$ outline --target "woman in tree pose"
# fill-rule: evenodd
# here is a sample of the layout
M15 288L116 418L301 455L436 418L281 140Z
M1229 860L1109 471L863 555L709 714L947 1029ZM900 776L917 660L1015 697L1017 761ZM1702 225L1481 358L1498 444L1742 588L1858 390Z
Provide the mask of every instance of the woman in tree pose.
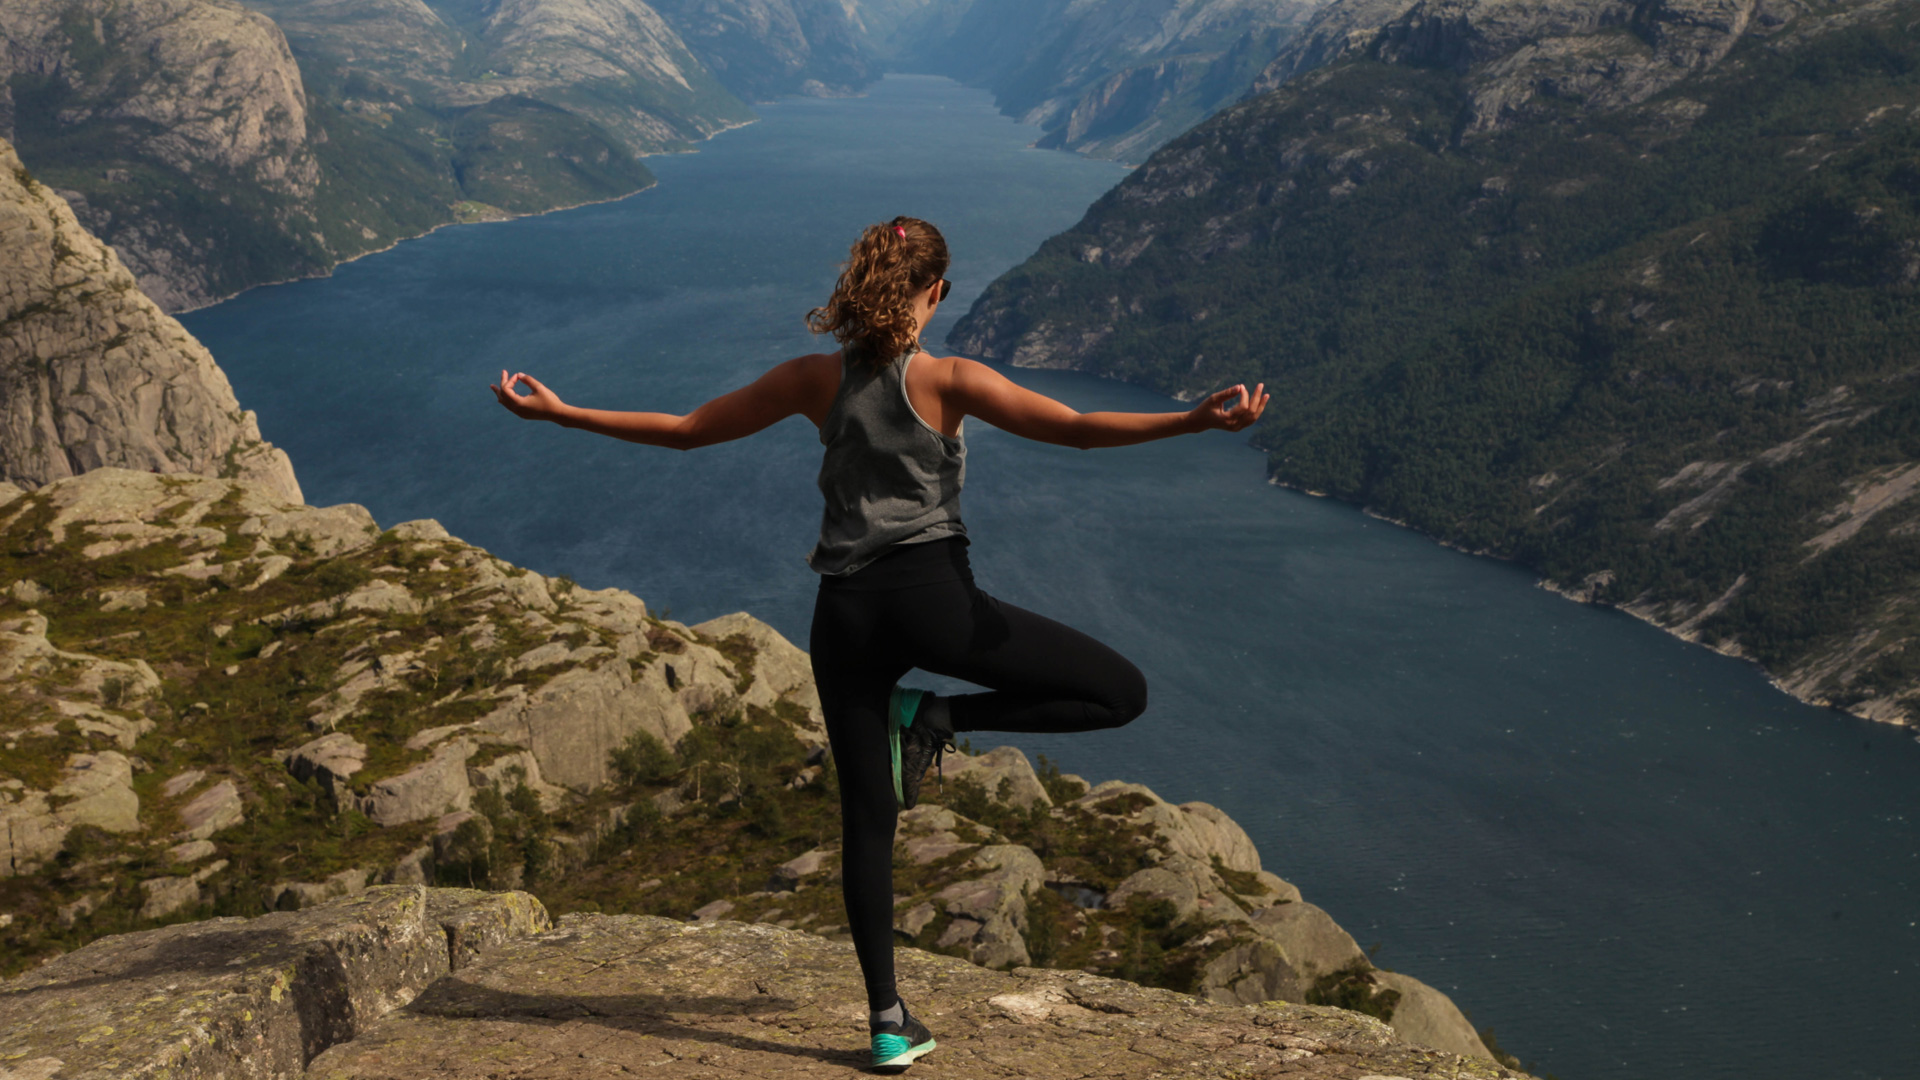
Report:
M925 774L959 732L1076 732L1124 725L1146 707L1146 683L1137 668L1115 651L1079 631L993 598L974 586L959 508L965 461L962 421L970 415L1024 438L1082 448L1121 446L1210 429L1241 430L1259 418L1268 399L1263 386L1223 388L1186 413L1084 413L1017 385L982 363L921 352L918 335L949 291L947 246L931 223L905 216L863 230L826 305L809 313L808 326L841 342L839 351L798 357L683 416L570 407L529 374L504 372L493 393L512 413L635 442L685 450L745 437L797 413L817 425L825 451L818 482L825 499L820 539L807 561L821 575L809 647L842 794L844 901L868 996L873 1064L877 1071L899 1073L936 1043L897 995L894 981L892 855L897 813L915 805ZM896 684L913 667L989 687L987 692L944 697Z

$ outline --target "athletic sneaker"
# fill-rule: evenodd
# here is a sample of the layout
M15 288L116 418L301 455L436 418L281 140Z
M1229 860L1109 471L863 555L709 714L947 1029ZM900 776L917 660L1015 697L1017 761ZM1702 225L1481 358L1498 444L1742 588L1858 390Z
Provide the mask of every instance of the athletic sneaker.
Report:
M922 783L928 770L937 765L944 751L954 749L950 735L932 730L928 724L914 725L913 721L925 699L931 696L927 691L896 686L889 695L888 728L894 786L898 804L902 810L911 809L917 804Z
M928 1029L902 1005L903 1021L899 1024L885 1023L871 1034L872 1070L879 1073L903 1073L911 1063L938 1046Z

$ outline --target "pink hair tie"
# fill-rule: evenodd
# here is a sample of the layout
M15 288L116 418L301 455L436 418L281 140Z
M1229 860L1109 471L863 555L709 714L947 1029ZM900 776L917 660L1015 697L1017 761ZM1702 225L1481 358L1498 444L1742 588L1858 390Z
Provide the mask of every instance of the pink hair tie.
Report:
M906 233L903 227L896 225L893 228L900 238L905 239L906 237Z

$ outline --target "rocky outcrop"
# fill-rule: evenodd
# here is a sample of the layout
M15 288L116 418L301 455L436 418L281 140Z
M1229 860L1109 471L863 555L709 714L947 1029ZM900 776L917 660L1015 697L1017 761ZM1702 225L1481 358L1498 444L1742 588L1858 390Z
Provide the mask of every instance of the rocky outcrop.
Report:
M426 987L504 941L548 929L547 912L529 896L398 887L376 890L307 911L192 923L104 939L0 985L0 1055L15 1075L70 1078L151 1077L212 1078L298 1076L316 1054L368 1031L375 1021L412 1001Z
M113 244L143 290L169 311L200 305L229 289L221 267L232 257L220 247L233 233L206 229L202 190L216 186L243 213L272 218L309 207L321 184L321 166L309 141L307 101L299 70L280 31L268 17L229 0L12 0L0 12L0 137L20 143L33 169L65 193L88 228ZM196 180L200 190L154 191L158 175ZM300 241L269 224L262 232L281 232L283 245Z
M254 413L241 409L226 378L207 351L141 292L114 252L81 228L64 200L26 172L10 146L0 142L0 312L0 478L31 488L104 466L241 478L266 485L285 501L299 502L300 491L287 455L262 439Z
M1454 69L1471 73L1470 130L1486 131L1539 112L1538 98L1550 98L1549 108L1564 109L1568 103L1608 110L1642 102L1690 75L1719 63L1748 30L1776 27L1797 12L1795 5L1752 0L1665 0L1651 5L1620 0L1573 0L1552 4L1515 4L1494 0L1336 0L1321 11L1261 74L1252 92L1271 90L1303 72L1354 51L1390 63Z
M0 574L0 875L46 877L48 911L92 896L98 908L100 880L122 882L114 901L158 919L226 895L270 893L265 905L311 903L381 876L427 881L435 871L431 823L525 788L548 809L566 807L609 785L612 754L644 736L671 753L700 718L747 710L784 717L798 748L824 744L824 730L805 655L757 620L735 614L692 628L655 619L640 600L617 589L591 590L502 563L423 520L382 532L362 506L306 507L257 482L104 467L35 488L0 485L0 529L10 554ZM316 826L341 813L409 835L402 869L382 842L350 868L233 862L228 829L289 829L288 786L324 807ZM114 838L88 849L111 865L144 866L158 847L183 869L168 878L65 877L55 859L84 825ZM263 762L206 752L217 733L260 729L280 744ZM135 798L133 777L157 757L167 766L150 804ZM84 642L61 631L85 626Z
M792 930L722 921L690 924L646 916L569 915L549 930L545 909L526 894L391 887L292 913L190 924L104 939L0 987L0 1055L15 1075L70 1078L311 1076L317 1078L532 1077L589 1054L597 1066L667 1078L709 1075L716 1066L738 1075L779 1076L859 1064L865 1055L864 998L851 947ZM1493 1065L1408 1044L1373 1019L1343 1010L1279 1004L1228 1006L1076 972L986 970L957 959L904 949L897 954L903 995L932 1023L947 1061L989 1077L1055 1075L1097 1059L1108 1076L1336 1077L1429 1075L1493 1078L1521 1075Z
M842 940L835 776L806 656L760 622L736 613L689 627L654 617L638 598L512 567L420 520L382 531L361 506L301 507L247 481L100 469L28 491L0 489L0 673L8 707L0 724L0 829L7 876L29 879L10 961L22 966L92 927L201 917L213 910L304 912L383 883L526 886L579 909L619 905L706 922L755 921ZM1362 1005L1412 1038L1484 1055L1443 996L1376 970L1334 920L1265 868L1245 831L1212 805L1171 805L1140 784L1086 782L1002 747L951 755L900 824L896 924L903 941L987 967L1047 966L1126 976L1226 1003L1319 1002ZM142 609L101 603L137 590L148 598Z

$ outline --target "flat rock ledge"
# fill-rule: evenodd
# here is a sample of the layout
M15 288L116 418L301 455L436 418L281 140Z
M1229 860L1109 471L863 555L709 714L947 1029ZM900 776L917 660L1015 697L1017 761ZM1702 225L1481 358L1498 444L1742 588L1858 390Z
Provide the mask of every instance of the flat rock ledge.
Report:
M851 945L765 924L678 921L650 916L572 915L549 930L545 910L527 894L385 886L298 912L194 923L103 939L0 986L0 1076L53 1080L117 1077L531 1078L645 1075L658 1078L842 1076L865 1067L865 1002ZM964 1077L1321 1077L1357 1080L1428 1077L1519 1078L1494 1063L1410 1045L1371 1017L1338 1009L1285 1004L1225 1005L1082 973L1022 968L1006 973L911 949L897 951L901 991L942 1044L913 1071Z

